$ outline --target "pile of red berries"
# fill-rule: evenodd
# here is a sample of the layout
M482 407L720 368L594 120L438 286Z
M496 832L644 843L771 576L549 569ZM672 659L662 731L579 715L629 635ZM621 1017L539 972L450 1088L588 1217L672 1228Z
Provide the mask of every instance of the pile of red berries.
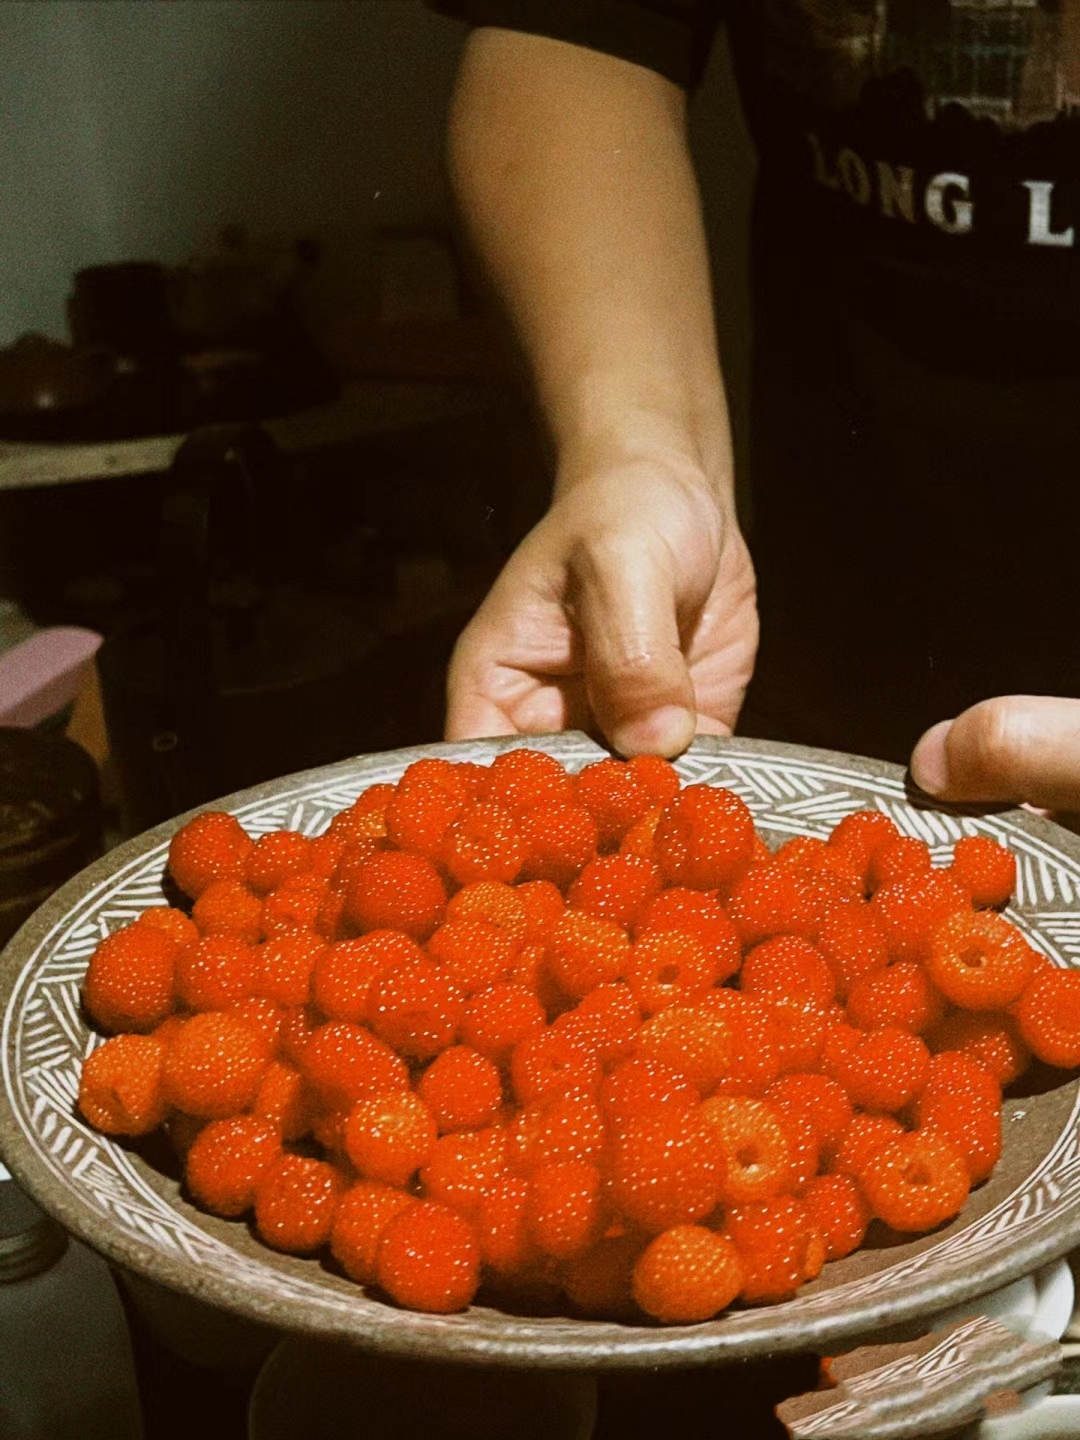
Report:
M881 812L852 813L826 839L797 837L770 854L741 799L727 790L681 782L662 759L602 760L572 777L549 755L517 748L485 767L424 758L395 785L372 786L317 839L284 830L253 841L230 814L203 812L173 837L168 868L192 909L155 908L99 944L84 981L85 1008L110 1038L84 1062L79 1107L106 1134L140 1136L163 1124L183 1159L189 1196L222 1217L248 1214L269 1246L302 1255L328 1248L343 1272L408 1307L446 1313L469 1305L481 1282L499 1303L555 1297L577 1314L692 1323L742 1302L777 1302L860 1245L873 1217L902 1233L929 1231L955 1215L1001 1153L1001 1092L1035 1057L1061 1067L1080 1065L1080 972L1057 970L999 915L1016 882L1013 856L986 837L962 838L945 868Z

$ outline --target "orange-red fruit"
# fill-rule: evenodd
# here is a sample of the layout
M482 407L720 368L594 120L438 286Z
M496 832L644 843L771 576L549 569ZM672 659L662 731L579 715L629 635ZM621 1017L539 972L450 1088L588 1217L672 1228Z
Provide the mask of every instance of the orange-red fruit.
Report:
M857 1183L849 1174L833 1174L819 1176L811 1180L802 1193L801 1198L813 1224L825 1240L828 1260L840 1259L854 1252L863 1241L871 1218L871 1211Z
M654 804L649 791L627 763L610 758L586 766L577 776L576 789L578 800L589 812L597 827L601 851L615 848L624 835Z
M326 1107L332 1109L348 1108L359 1101L408 1088L408 1071L404 1060L392 1049L361 1026L335 1020L315 1029L303 1045L300 1058L301 1071L318 1093Z
M99 943L91 958L83 987L83 1000L92 1019L106 1031L150 1031L168 1016L174 1005L174 976L178 945L165 929L140 923L112 933Z
M169 1041L162 1069L162 1091L167 1103L191 1115L207 1119L224 1118L247 1109L253 1101L258 1085L270 1059L263 1036L248 1022L232 1012L207 1012L191 1016Z
M436 965L427 958L399 965L383 974L373 985L368 1006L371 1028L389 1045L410 1059L423 1061L430 1059L454 1043L464 1010L463 1000Z
M484 774L481 789L482 798L513 810L530 811L538 806L559 803L572 803L574 796L574 782L561 763L549 754L524 746L498 754Z
M603 1081L599 1094L599 1102L603 1113L616 1131L631 1121L649 1116L653 1111L671 1108L686 1112L696 1109L699 1099L698 1091L685 1076L669 1065L650 1059L631 1059L614 1067Z
M295 1140L308 1133L311 1123L311 1114L303 1079L299 1071L280 1061L272 1061L262 1076L252 1106L252 1114L272 1125L281 1138L286 1141Z
M900 833L892 820L882 812L864 810L848 815L835 826L828 840L828 844L844 853L864 879L868 879L870 865L877 850L894 841Z
M426 857L398 852L378 852L366 861L346 889L345 917L361 931L392 929L401 930L418 942L426 941L441 921L446 907L446 892L436 867Z
M700 890L709 890L730 885L749 867L753 852L754 830L751 813L743 801L731 791L704 785L691 785L680 791L666 807L655 832L653 848L665 882Z
M138 1135L149 1133L164 1120L167 1108L162 1093L162 1068L166 1045L157 1035L119 1034L97 1047L84 1061L80 1077L79 1108L84 1117L99 1130L107 1134Z
M228 935L208 935L182 949L176 959L175 988L177 999L192 1010L203 1011L230 1007L253 995L257 987L260 956L255 947L239 937Z
M376 1281L396 1303L406 1308L434 1313L451 1313L465 1309L474 1297L479 1282L480 1254L475 1232L469 1222L443 1205L431 1202L419 1202L403 1208L388 1222L377 1247Z
M837 997L844 1001L856 982L864 975L888 966L889 954L882 925L875 911L866 903L833 907L823 916L814 942L833 972Z
M639 936L656 931L677 931L691 935L703 945L712 958L716 984L721 984L739 970L742 954L739 933L715 896L673 885L655 897L646 908L638 925Z
M844 905L859 906L860 900L834 876L827 873L774 862L755 866L731 889L726 908L745 945L753 945L777 935L800 935L810 940L817 937L831 909Z
M261 946L257 954L254 983L256 993L285 1006L305 1005L311 997L312 981L315 967L327 944L322 936L307 931L291 930L278 933Z
M627 763L628 771L648 795L651 807L664 807L678 794L681 784L677 770L668 760L656 755L642 755L631 758Z
M447 783L440 777L411 777L408 770L386 808L385 817L388 839L398 849L423 855L434 860L441 852L448 828L459 818L468 802L467 790L458 783Z
M262 920L263 902L247 885L238 880L222 880L213 882L203 890L192 909L192 918L202 936L230 935L255 945L262 936Z
M972 1103L968 1095L939 1093L921 1097L918 1103L918 1116L920 1129L926 1128L934 1131L954 1145L966 1164L972 1185L978 1185L989 1176L1000 1157L1002 1141L1000 1109Z
M906 1133L900 1123L893 1116L856 1114L844 1131L830 1167L832 1173L849 1174L858 1182L867 1164L881 1149Z
M630 941L623 927L612 920L568 910L557 924L550 938L549 964L552 975L567 995L576 998L584 997L599 984L612 983L622 978L630 961Z
M481 1203L476 1219L476 1231L483 1263L500 1275L511 1276L524 1270L536 1257L535 1247L529 1233L526 1210L530 1186L526 1177L507 1175L495 1182Z
M421 1186L428 1197L463 1213L475 1214L486 1196L507 1171L507 1138L505 1130L499 1127L489 1127L483 1130L450 1133L437 1140L420 1175Z
M597 986L571 1010L560 1015L553 1027L566 1032L595 1054L602 1064L606 1065L629 1054L641 1025L641 1012L631 990L625 983Z
M928 873L932 867L932 858L928 845L923 841L912 837L901 836L877 848L872 856L867 874L868 887L872 892L884 884L902 880L915 880Z
M1003 1089L1022 1075L1030 1063L1031 1052L1020 1036L1018 1024L1012 1015L983 1012L955 1011L944 1019L927 1037L932 1049L936 1051L952 1050L961 1051L986 1068Z
M964 1009L981 1010L1005 1009L1018 999L1031 977L1035 967L1035 956L1020 932L995 912L956 913L932 929L926 963L930 977L947 999Z
M549 880L538 879L519 884L513 892L523 907L525 916L525 926L520 938L528 945L545 945L549 934L565 911L565 900L556 885Z
M434 932L427 946L429 956L437 962L446 978L461 995L468 997L507 979L519 949L518 943L507 933L486 920L448 919Z
M894 1140L884 1146L865 1163L859 1180L872 1210L890 1227L901 1232L920 1233L931 1230L958 1213L969 1195L970 1179L963 1157L949 1140L927 1129Z
M998 1111L1001 1104L1001 1087L995 1076L970 1055L959 1051L943 1051L931 1057L927 1084L915 1103L914 1112L917 1122L922 1124L922 1108L926 1101L948 1094L960 1097L973 1106Z
M860 1029L868 1030L890 1025L922 1035L942 1019L946 1008L944 999L928 976L924 967L912 961L900 961L863 976L852 986L847 1003L847 1013L852 1023Z
M726 1205L756 1202L770 1199L793 1188L794 1175L790 1129L781 1110L765 1101L749 1097L717 1096L703 1103L700 1114L711 1128L723 1159L723 1176L718 1199Z
M837 1145L852 1119L853 1107L845 1088L835 1080L823 1074L795 1072L783 1075L769 1086L764 1097L773 1104L804 1116L813 1127L821 1147L827 1151Z
M568 900L574 909L609 919L628 929L634 926L645 909L660 891L662 882L658 868L651 860L637 856L616 854L598 857L587 863L569 889Z
M361 1177L403 1187L429 1158L437 1136L435 1119L421 1098L407 1090L399 1090L376 1098L360 1101L352 1107L344 1126L342 1137L345 1153Z
M1038 1059L1061 1068L1074 1068L1080 1064L1080 970L1039 969L1022 994L1015 1011L1022 1039Z
M321 917L330 897L329 881L325 877L310 873L301 873L289 877L264 899L262 913L263 931L269 936L278 934L284 930L313 929L322 924Z
M711 1128L694 1112L685 1113L673 1107L631 1120L612 1137L608 1160L608 1176L611 1199L619 1211L631 1222L654 1235L676 1225L693 1223L715 1209L723 1178L723 1163Z
M466 1045L457 1045L444 1050L426 1069L418 1084L418 1094L434 1118L440 1132L480 1128L493 1120L502 1105L502 1084L498 1068L491 1060Z
M987 836L966 836L959 840L954 847L950 874L969 896L974 907L978 909L1002 906L1007 903L1016 885L1016 860L1010 851Z
M525 1176L541 1166L576 1161L598 1162L606 1141L606 1124L599 1104L590 1096L566 1095L536 1103L521 1110L508 1129L509 1156L512 1169Z
M928 1049L920 1038L896 1027L884 1027L867 1033L847 1054L838 1069L837 1077L847 1090L854 1105L873 1112L897 1113L921 1092L929 1077L930 1057Z
M738 1031L727 1016L702 1005L696 1007L674 1006L662 1011L643 1025L636 1038L633 1051L635 1058L656 1061L683 1075L703 1095L711 1093L720 1081L732 1073L738 1056Z
M185 1172L187 1186L196 1202L213 1213L227 1217L236 1217L250 1209L254 1203L256 1188L271 1163L281 1155L281 1136L271 1124L254 1116L239 1115L210 1122L199 1132L187 1154Z
M441 861L453 879L460 885L487 879L510 883L517 878L527 857L528 849L517 814L506 807L491 803L473 803L468 806L457 820L448 827L441 853Z
M339 1171L330 1163L297 1155L283 1154L269 1164L256 1185L254 1204L256 1227L261 1238L273 1248L295 1254L308 1254L318 1249L329 1240L339 1199L344 1189L344 1182Z
M716 979L715 963L712 955L702 942L693 935L679 930L654 930L642 935L634 944L626 971L627 981L639 1006L646 1015L654 1015L672 1005L692 1005L703 998Z
M775 1302L793 1295L801 1284L817 1276L825 1263L826 1241L814 1224L805 1205L791 1197L780 1197L758 1204L732 1206L726 1214L725 1231L735 1245L745 1270L741 1297L748 1302Z
M504 1068L509 1064L512 1052L521 1041L534 1032L546 1028L545 1012L535 994L524 986L509 983L494 986L474 996L466 1005L459 1032L461 1041Z
M330 1237L331 1253L349 1276L360 1284L372 1284L376 1277L376 1260L378 1244L388 1224L400 1211L418 1202L408 1192L377 1182L361 1181L346 1192L339 1200Z
M530 918L524 897L511 885L491 880L480 880L464 886L451 898L446 910L447 919L483 919L506 931L524 943L528 937Z
M568 1258L587 1249L601 1234L604 1216L602 1176L598 1168L583 1160L540 1165L532 1174L526 1206L526 1218L529 1236L542 1253L560 1259Z
M319 955L312 977L313 1000L328 1018L361 1024L368 1020L371 995L376 982L392 968L423 959L423 952L415 942L402 932L391 930L375 930L361 937L338 941L324 948Z
M632 1288L634 1300L644 1312L665 1323L692 1323L705 1320L727 1308L744 1287L745 1271L737 1249L728 1237L700 1226L675 1226L652 1240L638 1260L633 1271Z
M804 1007L823 1009L835 999L835 981L831 969L819 950L804 938L797 935L780 935L753 947L744 957L740 977L740 987L744 993L783 1000Z
M152 906L137 917L135 924L161 930L175 941L177 949L199 938L199 932L193 921L181 910L173 907L159 906Z
M782 1057L782 1037L774 1008L754 997L745 996L735 991L721 988L709 992L699 1007L724 1018L734 1037L733 1052L729 1068L719 1082L718 1089L729 1093L761 1095L780 1073Z
M312 862L312 840L290 829L268 833L258 838L246 858L242 877L246 885L260 895L266 895L280 886L287 879L310 869Z
M530 1035L520 1042L513 1053L510 1070L513 1089L518 1102L523 1105L576 1090L593 1093L599 1083L601 1068L597 1055L565 1030L549 1028Z
M168 856L168 869L177 886L190 897L196 900L213 881L228 879L242 879L246 862L254 844L235 817L223 812L207 811L192 818L171 839Z
M958 912L970 911L970 903L966 894L944 870L933 870L926 875L881 886L871 899L871 907L881 922L891 957L897 960L923 960L928 953L932 933L939 924Z

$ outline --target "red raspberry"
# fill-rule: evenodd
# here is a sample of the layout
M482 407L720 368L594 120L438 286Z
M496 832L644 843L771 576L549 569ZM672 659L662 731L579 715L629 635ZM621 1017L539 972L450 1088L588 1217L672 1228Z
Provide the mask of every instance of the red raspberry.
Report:
M738 1052L738 1031L729 1018L707 1007L673 1006L659 1013L642 1026L635 1042L633 1054L635 1058L655 1061L682 1075L703 1094L711 1094L719 1081L732 1072Z
M839 882L839 888L849 899L862 899L863 881L861 873L845 853L829 845L825 840L815 836L796 836L782 845L772 858L775 863L831 876L834 882Z
M962 1096L966 1102L975 1107L999 1111L1001 1103L1001 1087L995 1077L973 1057L960 1051L943 1051L931 1057L928 1081L915 1104L914 1113L918 1124L924 1124L923 1107L927 1101L946 1095Z
M177 958L175 970L175 990L180 1002L193 1010L200 1011L228 1008L253 995L257 986L260 955L254 946L234 936L216 935L205 937L183 948Z
M539 1166L532 1174L526 1206L526 1221L530 1238L542 1253L560 1259L566 1259L587 1249L598 1239L604 1223L603 1184L600 1170L582 1160Z
M408 1072L404 1061L389 1047L363 1027L346 1022L332 1021L314 1030L303 1047L300 1059L301 1071L327 1107L333 1109L349 1108L359 1101L408 1088Z
M623 977L631 958L630 942L624 929L614 921L569 910L558 923L551 935L549 958L551 973L566 995L576 998L584 997L599 984L612 983Z
M509 1175L497 1180L481 1204L476 1219L476 1229L482 1261L499 1275L512 1276L521 1272L535 1260L537 1254L528 1229L526 1209L530 1186L526 1178Z
M329 895L329 881L309 872L289 877L263 900L262 925L265 934L272 936L284 930L300 929L313 930Z
M446 893L441 879L433 864L423 856L392 852L384 852L373 855L354 878L346 891L345 917L362 931L385 929L400 929L420 943L427 940L441 921L446 907Z
M371 1284L375 1282L377 1248L382 1235L390 1221L405 1208L417 1203L414 1197L402 1190L376 1182L361 1181L346 1192L339 1200L330 1237L331 1253L349 1276L360 1284Z
M435 861L441 854L449 828L459 820L469 801L461 789L445 786L438 781L417 780L407 785L407 773L388 805L385 814L387 833L390 842L401 851L419 854Z
M95 1128L107 1134L138 1135L149 1133L165 1119L166 1107L162 1092L162 1067L167 1045L157 1035L119 1034L93 1050L83 1063L80 1079L78 1103L81 1113Z
M842 905L856 906L859 902L844 892L836 878L824 873L773 862L766 865L755 866L736 884L729 897L726 908L744 944L752 945L775 936L789 934L814 939L819 933L830 911Z
M871 1159L894 1140L903 1136L905 1132L900 1123L891 1116L855 1114L844 1132L830 1167L832 1173L850 1175L858 1182Z
M466 998L508 978L520 946L507 932L484 920L448 919L434 933L428 943L428 953L438 964L447 981Z
M603 1065L628 1055L641 1026L641 1014L630 988L623 983L596 986L574 1009L561 1015L554 1023L554 1028L569 1034L594 1053Z
M862 1244L871 1216L870 1208L856 1182L847 1174L822 1175L811 1180L801 1197L813 1225L825 1239L827 1260L841 1259L854 1252Z
M549 935L565 912L566 905L561 893L555 884L548 880L539 879L521 884L516 887L516 893L525 910L526 926L522 938L527 945L545 945Z
M174 974L179 945L164 928L140 923L112 933L100 942L92 955L83 986L83 1001L92 1019L103 1029L110 1032L151 1030L169 1015L174 1006Z
M933 928L925 964L931 978L947 999L964 1009L981 1010L1005 1009L1020 997L1035 970L1035 956L1020 932L995 912L969 912L955 914Z
M334 867L331 877L331 893L339 893L343 896L347 896L349 890L356 878L371 859L385 848L372 841L368 840L349 844L344 849Z
M344 837L330 833L325 833L309 840L307 872L327 880L331 880L348 847Z
M480 1254L474 1230L466 1220L441 1204L419 1202L402 1209L385 1227L377 1249L376 1281L396 1303L406 1308L441 1314L463 1310L471 1303L479 1283Z
M584 768L576 778L577 799L588 810L597 826L601 851L610 850L616 847L626 832L656 804L649 791L627 763L607 757Z
M193 921L179 909L162 906L153 906L140 914L134 923L139 926L161 930L174 941L177 949L198 939L200 934Z
M520 828L527 852L520 873L528 880L549 882L561 887L568 885L597 852L598 834L595 822L585 808L576 804L553 804L540 806L520 816Z
M805 1205L791 1197L780 1197L760 1203L730 1207L726 1217L725 1231L735 1245L744 1268L744 1279L740 1297L748 1302L775 1302L792 1296L801 1284L819 1275L825 1261L826 1241L814 1224Z
M385 812L396 791L396 786L388 784L380 784L368 788L352 805L335 816L330 827L330 833L345 840L349 845L363 840L380 842L386 838Z
M503 1067L508 1066L512 1052L525 1037L546 1027L544 1010L533 992L515 983L495 986L473 997L466 1007L460 1028L460 1040Z
M942 1019L946 1008L944 999L927 975L923 967L911 961L900 961L883 969L866 974L854 984L848 997L847 1010L850 1021L860 1029L868 1030L890 1025L922 1035Z
M691 1223L709 1214L717 1204L723 1179L723 1163L711 1127L695 1112L685 1113L672 1107L628 1122L622 1130L612 1136L608 1159L608 1181L612 1200L628 1221L655 1235L676 1225Z
M437 1137L435 1119L421 1098L407 1090L398 1091L359 1102L350 1109L342 1134L345 1153L361 1177L395 1186L405 1186L420 1168L427 1163Z
M423 959L403 964L383 973L373 985L368 1005L371 1027L380 1038L410 1059L423 1061L430 1059L454 1043L463 1013L463 1001L432 961Z
M346 896L343 892L331 889L325 896L314 921L313 930L321 938L331 942L345 937L347 927L345 919Z
M928 1129L896 1139L882 1147L865 1165L859 1180L873 1212L895 1231L922 1233L933 1229L958 1213L967 1199L970 1187L968 1171L962 1156L948 1140Z
M737 880L751 863L754 837L753 819L745 803L731 791L703 785L691 785L682 790L667 806L657 827L654 839L656 858L667 883L700 890L709 890L728 886Z
M368 1020L371 997L374 985L393 968L424 960L423 952L415 941L399 931L382 929L372 931L360 938L338 941L324 948L319 956L313 974L313 999L327 1018L362 1024Z
M489 803L473 803L464 810L460 818L448 827L441 858L448 872L460 886L481 880L493 880L509 883L517 878L527 857L527 845L516 813L503 807Z
M847 1055L838 1076L855 1105L874 1112L895 1113L903 1109L925 1086L929 1077L930 1061L929 1051L920 1038L895 1027L885 1027L869 1032Z
M255 1224L260 1237L273 1248L295 1254L308 1254L320 1248L330 1238L337 1206L345 1185L340 1174L330 1163L286 1153L270 1163L259 1181L255 1191Z
M162 1092L167 1103L191 1115L208 1119L225 1118L247 1109L251 1104L270 1059L263 1038L252 1025L236 1014L227 1012L209 1012L191 1016L175 1034L167 1047L162 1070Z
M970 1103L969 1095L937 1092L919 1098L917 1109L920 1130L929 1130L943 1137L953 1145L964 1161L972 1186L978 1185L989 1176L1000 1157L1002 1142L1000 1109Z
M835 826L828 840L829 845L844 853L864 880L868 881L870 865L877 850L897 839L900 833L892 820L882 812L864 810L848 815Z
M525 944L528 938L530 919L524 895L510 885L497 881L482 880L463 886L449 902L446 913L447 919L486 920Z
M281 932L265 943L257 953L254 985L256 993L285 1006L305 1005L311 997L313 971L327 945L321 936L298 930Z
M876 914L867 903L835 907L826 912L819 927L815 943L833 972L837 997L844 1001L856 981L866 974L884 968L890 961L884 930Z
M516 748L497 755L486 773L481 789L483 799L512 810L527 811L543 805L570 804L574 802L574 782L559 761L544 752L528 748Z
M899 881L915 881L929 873L932 867L932 858L929 847L924 841L912 837L900 836L877 848L872 856L867 874L867 884L871 892L884 885Z
M678 772L670 762L656 755L642 755L631 758L627 763L628 771L648 795L651 807L665 807L679 793L681 782Z
M574 909L612 920L627 929L632 928L645 909L661 889L661 876L653 861L634 856L617 854L595 858L589 862L570 888L568 899Z
M519 1174L529 1174L540 1166L576 1161L599 1162L606 1138L606 1126L603 1113L593 1097L571 1094L540 1101L519 1111L509 1131L510 1163Z
M1080 971L1051 969L1039 969L1022 994L1015 1011L1022 1039L1038 1059L1056 1067L1071 1069L1080 1065Z
M229 1012L238 1015L253 1027L262 1038L268 1056L275 1056L280 1049L281 1032L287 1013L284 1007L279 1006L274 1002L265 998L253 996L227 1008Z
M741 1291L745 1282L745 1271L736 1247L728 1237L699 1226L682 1225L668 1230L652 1240L635 1265L632 1282L634 1299L644 1312L665 1323L685 1324L706 1320L727 1308Z
M865 1033L841 1020L830 1018L827 1024L818 1068L828 1077L841 1083L851 1052L862 1040Z
M304 1048L318 1026L318 1019L314 1011L306 1006L286 1007L279 1038L279 1047L282 1057L289 1063L297 1067L301 1065Z
M621 1130L628 1122L651 1115L653 1111L671 1108L687 1113L697 1108L699 1097L697 1090L686 1077L670 1066L651 1059L632 1059L616 1066L603 1081L599 1094L601 1111L615 1130Z
M565 1261L561 1268L561 1278L566 1297L575 1311L594 1318L629 1319L633 1310L632 1281L633 1271L643 1247L643 1240L636 1235L624 1234L604 1238L584 1252Z
M780 1072L788 1073L819 1069L829 1026L829 1020L825 1011L801 1005L774 995L757 997L771 1010Z
M291 830L269 832L256 840L245 861L242 879L250 889L264 896L280 887L287 879L310 870L314 859L312 842L309 838Z
M280 1134L268 1123L253 1116L240 1115L210 1122L199 1132L187 1154L184 1179L196 1203L217 1215L234 1218L243 1214L253 1206L257 1186L270 1165L282 1155Z
M425 1071L418 1084L418 1093L436 1120L439 1132L479 1128L492 1122L502 1106L502 1083L498 1068L491 1060L465 1045L457 1045L444 1050Z
M927 1037L934 1051L953 1050L961 1051L989 1070L1003 1089L1025 1073L1031 1059L1030 1051L1020 1036L1018 1024L1013 1016L965 1011L956 1011L944 1019Z
M789 1130L781 1110L765 1101L748 1097L716 1096L702 1104L700 1115L711 1127L723 1160L723 1177L719 1195L720 1202L727 1205L757 1202L770 1199L791 1189L794 1178Z
M639 936L655 932L676 931L692 935L706 948L713 960L716 984L722 983L738 971L741 961L741 942L737 930L715 897L701 892L679 887L670 887L654 898L646 908L637 927Z
M516 1099L523 1105L575 1091L594 1093L600 1078L600 1064L595 1054L566 1032L550 1028L532 1034L520 1042L514 1051L511 1062L511 1079Z
M624 855L633 855L655 862L654 842L656 829L663 813L662 807L647 811L624 835L619 844L618 853Z
M966 836L956 842L949 873L970 898L975 909L994 908L1006 905L1016 886L1016 859L1007 848L986 836Z
M734 1035L733 1057L727 1074L720 1080L717 1090L726 1093L761 1095L780 1073L782 1054L780 1025L775 1016L775 1009L752 997L722 988L709 992L700 1007L720 1015L727 1023Z
M311 1114L302 1076L298 1070L280 1061L271 1061L259 1084L252 1106L252 1115L272 1125L278 1135L285 1141L296 1140L307 1134L311 1125Z
M957 912L971 912L966 895L945 871L936 870L914 880L892 882L877 889L870 904L882 923L891 958L899 960L923 960L928 952L932 932L936 926Z
M420 1172L420 1183L428 1197L463 1213L474 1215L494 1186L507 1172L507 1138L505 1130L496 1126L477 1131L453 1132L438 1139L434 1145L427 1163Z
M651 931L643 935L634 943L626 977L637 1002L646 1015L653 1015L673 1005L692 1005L701 1000L711 988L716 978L714 957L699 940L684 931Z
M740 978L740 987L744 993L771 998L779 998L803 1008L825 1009L835 999L835 981L831 970L821 953L808 941L798 935L781 935L755 946L744 958Z
M254 844L233 815L209 810L194 817L172 836L168 854L168 870L176 884L183 893L196 900L214 880L242 878L246 862Z
M835 1149L852 1120L853 1107L845 1089L835 1080L824 1075L811 1073L791 1073L782 1076L769 1086L765 1094L767 1100L781 1108L803 1116L813 1127L821 1147L827 1151Z

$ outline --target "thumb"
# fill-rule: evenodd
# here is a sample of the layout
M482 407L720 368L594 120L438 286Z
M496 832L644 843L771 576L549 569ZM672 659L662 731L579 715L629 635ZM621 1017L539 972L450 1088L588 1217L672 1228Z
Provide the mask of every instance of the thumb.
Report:
M615 749L623 755L650 753L673 757L686 749L694 738L696 721L693 686L681 647L673 582L649 552L620 544L574 558L573 608L583 648L584 671L591 710L604 734Z
M952 720L936 724L918 741L911 759L912 776L921 788L937 798L959 801L1011 801L1056 810L1080 810L1080 700L1051 697L1009 696L983 701Z

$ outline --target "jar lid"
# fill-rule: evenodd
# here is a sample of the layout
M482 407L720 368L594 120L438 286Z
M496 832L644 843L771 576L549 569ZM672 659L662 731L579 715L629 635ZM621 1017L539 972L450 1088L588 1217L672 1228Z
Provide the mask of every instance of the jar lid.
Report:
M10 1283L31 1277L51 1267L67 1249L67 1237L62 1227L48 1216L11 1180L0 1181L0 1284Z

